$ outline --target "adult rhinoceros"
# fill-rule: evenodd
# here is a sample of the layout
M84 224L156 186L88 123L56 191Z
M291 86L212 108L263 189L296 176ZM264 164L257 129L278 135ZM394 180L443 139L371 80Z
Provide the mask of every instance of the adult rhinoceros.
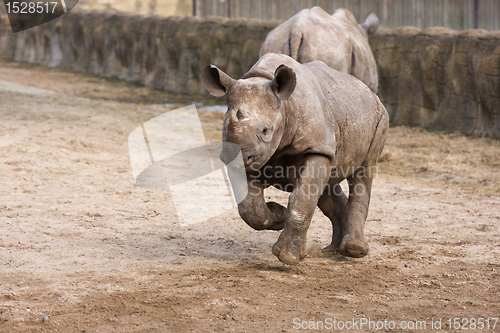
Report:
M266 229L279 230L284 229L271 251L285 264L297 264L305 254L306 235L316 205L333 223L332 243L322 251L333 253L338 251L345 256L363 257L370 251L363 234L365 220L367 216L375 164L384 146L389 120L387 112L377 96L364 84L353 76L339 72L318 61L305 64L300 64L290 57L282 54L265 54L240 80L234 80L215 66L208 66L203 73L204 85L213 96L227 95L228 108L223 121L223 142L231 142L226 146L239 147L242 153L248 184L233 184L233 186L248 185L248 195L238 206L240 216L251 227L258 230ZM270 185L291 192L287 209L274 201L266 203L263 194L263 189ZM346 177L349 184L349 200L345 196L339 184ZM232 152L223 149L221 158L226 164Z
M269 53L280 53L288 55L301 63L306 63L317 60L322 61L332 68L344 73L349 73L361 80L376 93L378 89L378 79L376 63L368 41L368 34L375 32L378 28L379 20L376 14L370 13L363 24L359 25L351 12L343 8L339 8L331 16L319 7L314 7L310 9L304 9L291 18L274 29L268 34L260 52L260 56Z

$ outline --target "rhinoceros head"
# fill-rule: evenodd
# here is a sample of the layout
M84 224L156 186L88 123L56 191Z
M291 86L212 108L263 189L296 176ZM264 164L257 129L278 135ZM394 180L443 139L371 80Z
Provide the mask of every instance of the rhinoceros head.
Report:
M275 71L274 78L258 76L235 80L216 67L212 65L204 69L203 76L204 85L211 94L218 97L227 94L228 109L224 117L223 136L223 142L235 143L241 150L246 169L259 169L267 163L279 146L285 127L284 111L282 105L282 101L288 98L295 89L296 77L292 69L284 65L279 66ZM220 157L224 164L230 162L235 154L230 149L235 145L225 145Z

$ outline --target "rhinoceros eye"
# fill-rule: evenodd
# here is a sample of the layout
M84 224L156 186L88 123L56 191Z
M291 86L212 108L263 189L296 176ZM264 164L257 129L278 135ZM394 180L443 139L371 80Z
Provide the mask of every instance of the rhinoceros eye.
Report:
M267 134L268 130L267 126L266 129L265 127L262 132L265 136Z

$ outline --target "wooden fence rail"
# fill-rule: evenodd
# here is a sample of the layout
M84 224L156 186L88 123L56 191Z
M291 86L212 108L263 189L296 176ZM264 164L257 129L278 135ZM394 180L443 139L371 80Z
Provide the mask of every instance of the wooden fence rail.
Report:
M331 14L336 8L343 7L349 9L359 22L363 21L367 13L371 11L375 12L379 17L382 25L391 28L395 28L399 26L415 26L421 28L436 26L442 26L456 30L479 28L491 31L500 29L500 0L193 0L193 7L194 15L203 17L210 16L241 17L265 20L285 20L294 15L302 9L319 6Z

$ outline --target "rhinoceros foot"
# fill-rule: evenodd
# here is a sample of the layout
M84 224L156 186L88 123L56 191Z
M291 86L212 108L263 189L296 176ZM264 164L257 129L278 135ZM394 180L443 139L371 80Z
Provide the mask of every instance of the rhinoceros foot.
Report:
M302 258L301 257L300 252L295 249L290 247L289 244L283 244L283 246L280 245L278 240L274 245L272 249L272 253L282 262L289 265L295 265L299 263Z
M339 250L339 251L342 255L350 257L359 258L366 256L369 252L369 245L359 240L348 240L350 241L345 241L341 243Z
M293 235L296 237L290 237L293 236L289 234L285 228L278 240L273 246L272 253L282 262L289 265L294 265L299 263L303 259L307 257L306 248L306 243L305 234L302 238L301 235Z
M339 247L338 245L330 244L330 245L326 247L321 250L322 256L329 256L334 255L338 253L339 253Z

